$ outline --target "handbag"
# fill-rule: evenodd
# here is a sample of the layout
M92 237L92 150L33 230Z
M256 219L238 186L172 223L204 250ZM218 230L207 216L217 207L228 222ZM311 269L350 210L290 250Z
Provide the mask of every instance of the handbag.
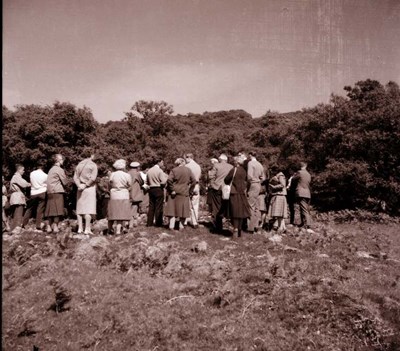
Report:
M230 196L231 189L234 177L236 173L237 168L235 167L231 182L230 183L229 185L226 184L222 186L222 199L225 200L229 200Z

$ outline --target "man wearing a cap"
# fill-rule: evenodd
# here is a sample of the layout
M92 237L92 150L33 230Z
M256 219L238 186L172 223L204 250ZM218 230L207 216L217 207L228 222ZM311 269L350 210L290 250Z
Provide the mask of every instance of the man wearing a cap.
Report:
M225 178L233 167L227 162L228 158L224 153L219 156L219 163L213 164L215 165L210 173L210 187L209 191L210 197L211 210L214 221L215 229L218 232L222 231L222 222L223 216L227 201L222 201L222 191L221 189Z
M131 229L139 224L137 222L138 219L140 206L144 198L144 192L142 186L144 185L144 181L140 173L140 163L135 161L130 164L130 169L128 173L130 174L132 180L132 184L130 192L130 196L132 212L132 218L130 219L129 228Z
M195 184L192 193L190 201L191 201L190 220L193 228L198 228L199 205L200 201L200 187L199 182L201 174L201 168L198 163L194 161L192 153L187 153L184 157L186 163L186 167L191 170L195 178Z

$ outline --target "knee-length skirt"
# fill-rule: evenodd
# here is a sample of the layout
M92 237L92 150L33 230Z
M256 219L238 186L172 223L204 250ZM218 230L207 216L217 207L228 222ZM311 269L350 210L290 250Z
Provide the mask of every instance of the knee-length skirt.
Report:
M230 196L228 210L228 216L231 218L249 218L250 216L250 206L248 202L247 198L245 194L231 194Z
M86 187L83 191L79 190L78 189L77 195L76 215L92 215L96 214L96 186Z
M47 196L46 206L44 216L47 217L54 217L63 216L64 214L64 193L48 193Z
M176 195L173 199L171 196L168 196L164 211L164 215L170 217L189 218L190 216L190 201L189 196L180 195Z
M288 217L288 210L286 196L282 195L276 195L272 197L269 205L268 216L271 218L275 217L286 218Z
M131 207L131 202L129 198L129 191L114 192L110 191L110 199L108 203L108 220L130 220L132 216Z

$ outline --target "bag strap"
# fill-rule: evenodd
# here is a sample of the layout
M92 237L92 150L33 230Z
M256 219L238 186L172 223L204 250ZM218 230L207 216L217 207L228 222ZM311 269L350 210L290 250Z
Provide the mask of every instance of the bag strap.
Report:
M236 173L237 167L236 168L235 166L234 171L231 182L230 183L230 187L232 187L233 181Z

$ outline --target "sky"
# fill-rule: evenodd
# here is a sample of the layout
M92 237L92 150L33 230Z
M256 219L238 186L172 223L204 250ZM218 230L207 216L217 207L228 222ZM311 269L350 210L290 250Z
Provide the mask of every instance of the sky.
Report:
M237 109L243 109L258 118L269 110L287 112L328 102L331 93L344 94L343 87L368 78L379 80L383 85L392 80L400 84L400 0L394 0L3 0L3 104L10 108L18 104L51 104L57 101L68 101L80 107L89 107L97 121L120 120L137 100L163 100L174 106L175 113L185 114Z

